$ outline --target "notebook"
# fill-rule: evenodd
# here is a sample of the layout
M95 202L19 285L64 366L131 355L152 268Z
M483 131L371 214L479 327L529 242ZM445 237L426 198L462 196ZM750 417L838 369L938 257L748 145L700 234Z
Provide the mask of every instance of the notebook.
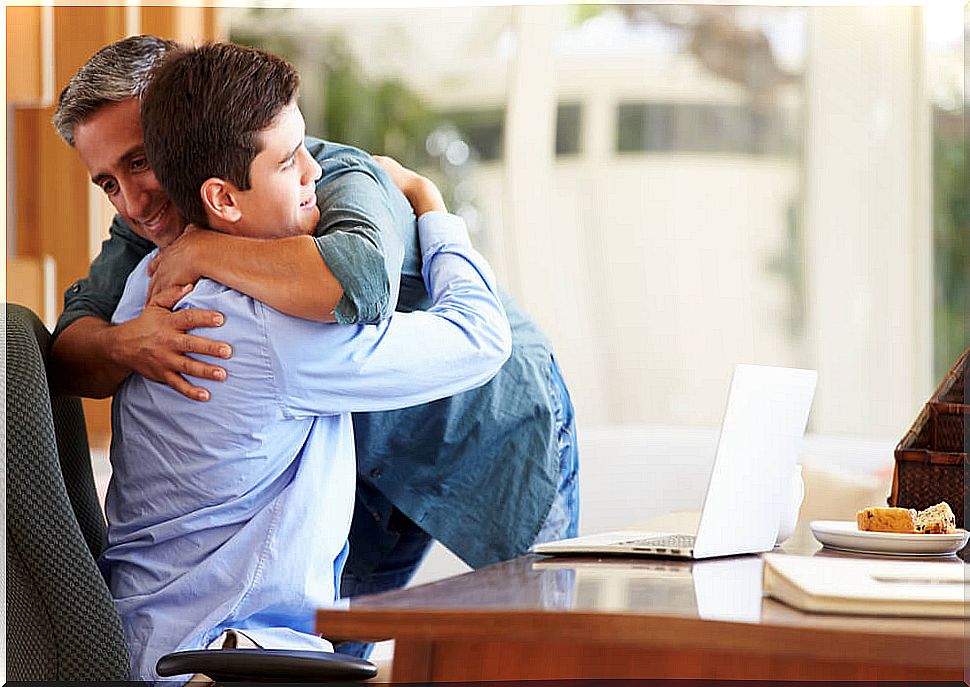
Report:
M905 616L967 617L970 613L970 605L966 603L967 585L967 566L955 556L950 560L922 561L811 557L772 554L765 557L764 582L765 593L799 609L813 612Z
M612 554L696 559L768 551L774 547L781 515L790 491L791 476L797 461L797 453L806 427L817 379L816 371L740 364L735 367L700 520L695 532L687 533L632 530L585 536L537 545L532 548L534 553L554 555L607 555Z

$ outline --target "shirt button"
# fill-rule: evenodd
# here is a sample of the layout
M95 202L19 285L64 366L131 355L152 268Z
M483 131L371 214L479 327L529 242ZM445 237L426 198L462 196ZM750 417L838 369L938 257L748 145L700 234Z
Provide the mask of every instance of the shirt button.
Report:
M380 522L381 520L381 514L378 512L373 512L372 514L375 520L375 521Z
M370 471L370 476L373 478L379 478L382 474L382 470L379 468L375 468Z

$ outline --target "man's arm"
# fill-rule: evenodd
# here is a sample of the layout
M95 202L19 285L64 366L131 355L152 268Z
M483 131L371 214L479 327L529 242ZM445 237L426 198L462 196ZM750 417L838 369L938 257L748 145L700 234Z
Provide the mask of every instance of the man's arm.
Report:
M51 354L52 377L57 392L96 398L111 396L131 372L135 371L149 379L167 384L187 397L202 401L209 399L208 391L190 383L181 375L187 375L223 381L226 376L225 369L189 358L183 353L192 352L223 358L231 357L231 348L225 343L187 334L186 330L222 325L222 315L214 311L191 309L172 312L171 308L191 290L191 286L168 289L147 305L139 317L123 324L113 325L95 316L83 316L65 328L54 341Z
M135 266L153 247L151 243L135 235L120 218L116 217L100 253L91 266L88 276L69 287L65 295L65 307L55 330L50 362L52 370L51 380L56 392L99 398L110 396L130 373L136 372L156 381L169 384L188 397L198 399L205 390L186 381L181 373L218 380L225 378L225 369L212 365L202 364L183 355L187 351L227 357L218 353L226 348L224 343L185 334L186 330L199 326L216 326L221 316L214 311L184 311L176 314L167 310L185 294L184 286L177 286L161 292L139 317L123 325L110 325L109 321L121 297L127 277Z
M403 166L392 157L375 155L374 159L388 174L394 183L402 192L412 207L416 216L419 217L427 212L437 211L447 212L446 204L438 187L429 179Z
M268 240L239 237L212 231L200 230L191 224L177 240L159 251L149 267L149 273L154 276L148 294L149 301L161 290L183 283L195 283L199 278L206 277L263 302L288 315L321 322L335 322L334 310L343 293L342 287L321 257L312 236L297 236Z

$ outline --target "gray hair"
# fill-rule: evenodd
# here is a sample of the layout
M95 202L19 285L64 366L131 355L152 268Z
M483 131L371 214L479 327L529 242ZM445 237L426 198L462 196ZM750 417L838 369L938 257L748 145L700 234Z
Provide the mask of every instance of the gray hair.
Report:
M141 35L126 38L106 46L93 55L74 75L60 94L52 121L60 137L70 146L75 146L74 131L76 126L105 104L122 101L134 97L140 97L147 86L150 74L157 61L169 51L179 46L176 42L148 35Z

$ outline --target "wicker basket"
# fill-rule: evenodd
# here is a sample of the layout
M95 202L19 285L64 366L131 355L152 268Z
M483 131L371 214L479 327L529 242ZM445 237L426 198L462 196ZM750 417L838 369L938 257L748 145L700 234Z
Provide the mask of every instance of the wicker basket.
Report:
M970 475L967 447L970 406L967 402L965 383L970 352L968 348L953 367L921 411L910 429L898 444L895 453L895 467L889 505L911 508L923 509L942 501L948 502L955 513L958 527L964 527L966 521L968 486Z

